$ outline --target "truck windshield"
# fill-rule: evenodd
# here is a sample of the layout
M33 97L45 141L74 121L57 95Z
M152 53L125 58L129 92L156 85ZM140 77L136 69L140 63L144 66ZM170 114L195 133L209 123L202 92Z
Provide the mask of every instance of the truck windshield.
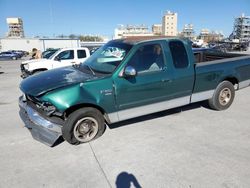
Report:
M90 69L95 72L100 73L107 74L111 74L119 65L129 51L132 47L132 45L127 44L119 42L115 42L113 41L108 43L100 48L82 64L81 63L81 68L85 68Z

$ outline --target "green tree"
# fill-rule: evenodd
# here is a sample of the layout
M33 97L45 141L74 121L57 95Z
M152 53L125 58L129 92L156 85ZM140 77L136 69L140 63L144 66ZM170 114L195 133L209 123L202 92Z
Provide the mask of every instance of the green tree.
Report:
M102 42L103 40L104 39L98 36L94 36L84 35L80 35L79 38L82 42L83 41L95 42L93 41L98 42Z
M70 34L69 37L71 39L76 39L78 37L74 34Z

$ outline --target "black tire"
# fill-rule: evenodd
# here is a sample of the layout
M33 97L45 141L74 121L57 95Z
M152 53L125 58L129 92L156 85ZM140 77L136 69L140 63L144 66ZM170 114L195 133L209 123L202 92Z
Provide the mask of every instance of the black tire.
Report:
M12 60L17 60L17 57L12 57Z
M220 110L225 110L230 107L233 102L235 95L235 91L234 86L231 82L227 81L222 81L217 87L214 93L212 98L208 100L208 103L209 107L215 110L222 111Z
M100 111L94 108L88 107L84 108L82 108L77 110L69 115L68 119L66 120L65 124L62 129L62 134L64 139L71 144L77 145L77 144L89 142L99 137L104 133L105 129L105 123L103 115Z

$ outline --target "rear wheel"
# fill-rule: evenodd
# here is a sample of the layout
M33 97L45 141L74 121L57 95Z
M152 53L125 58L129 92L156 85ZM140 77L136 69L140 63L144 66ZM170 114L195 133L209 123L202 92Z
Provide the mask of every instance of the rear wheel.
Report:
M86 108L82 108L76 111L69 115L68 119L67 119L65 124L63 127L62 131L64 139L67 141L71 144L75 144L85 143L97 138L101 136L103 133L105 129L105 122L102 113L98 110L94 108L88 107Z
M17 60L17 57L13 56L15 57L12 57L12 60Z
M227 81L222 81L217 87L212 98L208 101L210 108L220 111L220 110L224 110L230 107L234 99L235 95L235 91L234 86L231 82Z

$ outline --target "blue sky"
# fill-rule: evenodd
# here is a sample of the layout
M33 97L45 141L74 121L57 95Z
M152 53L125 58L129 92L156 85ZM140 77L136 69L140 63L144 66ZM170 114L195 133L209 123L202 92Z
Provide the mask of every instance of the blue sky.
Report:
M4 36L8 30L6 19L8 17L22 17L24 24L24 29L26 37L41 36L47 36L51 37L63 34L67 35L72 34L96 34L105 35L109 37L113 36L114 30L118 24L146 24L150 28L153 23L161 23L162 16L165 11L170 10L178 13L178 28L179 32L183 28L184 24L193 23L197 35L203 27L212 30L223 31L226 36L232 32L234 18L241 15L241 13L250 16L250 0L212 0L208 1L188 0L111 0L107 1L99 0L49 0L38 1L24 0L0 0L0 37Z

